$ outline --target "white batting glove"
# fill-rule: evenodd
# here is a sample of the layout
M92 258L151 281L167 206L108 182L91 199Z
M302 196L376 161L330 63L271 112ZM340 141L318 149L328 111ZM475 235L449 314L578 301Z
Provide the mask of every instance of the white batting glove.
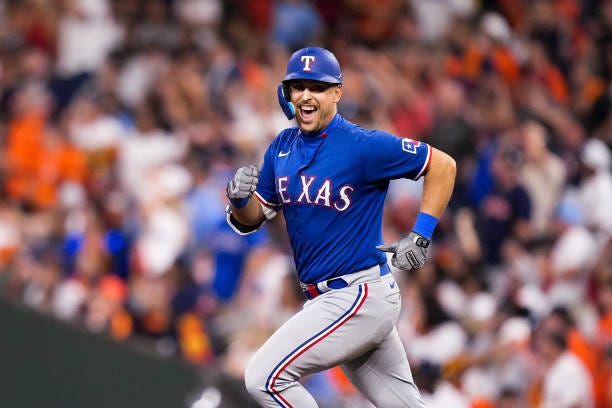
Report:
M394 243L386 245L380 245L376 247L379 250L386 252L393 253L391 261L393 266L407 272L415 271L423 266L427 259L427 250L431 241L412 231L408 236Z
M248 202L248 200L256 189L259 179L260 170L256 165L251 165L246 167L242 167L237 170L232 180L226 185L226 194L232 205L238 208L244 207Z

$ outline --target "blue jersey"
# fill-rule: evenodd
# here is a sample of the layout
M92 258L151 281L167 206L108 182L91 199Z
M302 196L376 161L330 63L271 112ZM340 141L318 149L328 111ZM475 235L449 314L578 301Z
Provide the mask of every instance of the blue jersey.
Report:
M346 120L338 114L327 127L316 135L305 134L297 127L284 130L272 142L266 151L256 192L256 196L268 207L282 208L299 278L302 283L314 283L387 262L386 255L375 248L382 243L382 224L383 206L390 180L400 178L418 179L428 167L432 149L427 144L380 131L364 129Z

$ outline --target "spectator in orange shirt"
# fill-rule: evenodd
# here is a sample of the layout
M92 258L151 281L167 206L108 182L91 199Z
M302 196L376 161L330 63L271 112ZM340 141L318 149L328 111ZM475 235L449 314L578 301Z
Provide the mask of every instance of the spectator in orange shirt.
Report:
M61 131L53 126L48 126L43 133L35 177L33 181L33 200L36 206L40 208L49 208L55 206L58 200L58 194L64 183L70 182L80 184L84 184L86 180L86 158L83 152L74 146L65 136Z
M6 188L9 195L14 199L20 201L31 201L33 194L32 184L36 180L42 145L43 132L49 111L49 99L43 88L35 84L29 84L17 90L11 101L12 117L8 124L6 147Z

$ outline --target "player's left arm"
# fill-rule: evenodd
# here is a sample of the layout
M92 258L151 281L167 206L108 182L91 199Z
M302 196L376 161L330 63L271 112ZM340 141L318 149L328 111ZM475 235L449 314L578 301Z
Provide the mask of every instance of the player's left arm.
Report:
M454 186L456 171L456 164L454 159L442 151L430 146L431 152L431 160L425 174L424 179L421 206L420 211L439 219L449 202Z
M438 221L449 202L454 186L456 171L456 165L455 160L445 153L430 146L431 152L430 162L424 174L423 190L420 211L412 231L406 237L395 243L376 246L379 250L393 253L392 260L392 265L406 271L413 271L423 266L427 258L427 252L433 233Z

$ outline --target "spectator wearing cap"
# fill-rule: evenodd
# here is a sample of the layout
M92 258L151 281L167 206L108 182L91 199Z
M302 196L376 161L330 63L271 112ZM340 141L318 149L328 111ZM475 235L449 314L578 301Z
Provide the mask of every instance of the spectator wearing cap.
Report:
M612 235L612 176L610 168L611 164L611 155L609 147L601 140L593 138L587 141L583 146L580 157L582 176L578 191L578 197L581 209L585 217L585 224L594 231L600 243L604 244Z
M543 271L548 280L548 285L546 293L550 303L570 307L574 307L585 301L588 294L588 286L593 269L599 254L599 248L594 236L584 224L585 215L568 195L561 200L558 207L555 222L556 233L548 256L545 261Z

